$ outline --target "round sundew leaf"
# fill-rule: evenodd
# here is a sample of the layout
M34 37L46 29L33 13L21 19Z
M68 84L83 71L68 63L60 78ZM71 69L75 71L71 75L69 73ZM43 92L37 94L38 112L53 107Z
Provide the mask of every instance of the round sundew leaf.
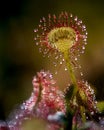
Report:
M80 56L80 53L84 53L85 47L85 46L87 43L87 34L86 27L78 17L76 15L75 17L71 14L67 12L61 12L58 16L49 14L47 18L43 17L40 21L38 28L34 30L35 36L34 40L35 40L36 45L37 45L41 46L39 48L43 54L44 55L48 55L48 56L56 54L59 55L63 55L64 52L68 51L70 56L71 62L73 64L76 58ZM59 58L56 60L59 61Z

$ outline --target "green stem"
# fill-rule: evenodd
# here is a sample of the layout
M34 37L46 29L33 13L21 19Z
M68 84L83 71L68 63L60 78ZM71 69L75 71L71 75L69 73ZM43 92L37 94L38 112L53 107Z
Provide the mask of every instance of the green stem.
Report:
M72 130L77 130L77 126L75 125L76 126L72 125Z
M70 52L66 51L64 53L64 58L66 62L66 64L70 74L70 78L72 83L74 86L74 90L73 95L75 95L78 89L77 84L76 78L74 73L73 70L73 66L72 66L70 58L69 53Z
M86 119L86 117L84 113L85 113L85 109L82 105L80 108L80 110L81 114L83 123L85 123Z

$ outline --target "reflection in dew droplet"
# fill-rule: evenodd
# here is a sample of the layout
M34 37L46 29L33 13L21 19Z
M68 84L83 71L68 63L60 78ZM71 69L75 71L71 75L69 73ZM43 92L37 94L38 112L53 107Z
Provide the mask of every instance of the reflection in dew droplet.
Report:
M57 64L56 61L55 63L54 61L53 64L56 68Z
M81 51L82 55L84 52L85 51Z
M63 56L61 53L60 55L59 55L61 59Z
M76 21L78 20L77 16L73 19Z
M51 57L51 53L49 53L48 56L49 59Z
M37 39L35 36L34 40L36 41Z
M76 56L75 59L76 62L78 60Z
M86 119L88 119L88 116L86 116Z
M83 74L84 73L80 72L80 75L83 76Z
M34 32L37 32L39 30L35 29L34 28Z
M42 51L42 49L40 47L39 50L40 54Z
M61 60L60 65L62 65L62 61Z
M84 29L87 27L84 25L81 27Z
M77 66L80 68L78 69L81 69L81 65Z
M55 58L57 60L59 58L58 54Z
M94 115L94 112L93 111L89 114Z
M70 17L73 17L72 13L71 15L70 13Z
M62 61L64 62L65 60L63 57Z
M101 125L101 129L102 127L103 129L104 125Z
M57 76L57 71L55 73Z
M37 43L36 41L36 45L39 45L38 41Z
M86 115L84 111L83 115Z
M87 45L87 42L83 43L86 45Z
M83 41L87 41L86 37Z
M83 46L82 48L84 51L85 47L85 46Z
M99 117L99 120L101 120L101 117Z
M68 70L65 66L65 71L67 71Z

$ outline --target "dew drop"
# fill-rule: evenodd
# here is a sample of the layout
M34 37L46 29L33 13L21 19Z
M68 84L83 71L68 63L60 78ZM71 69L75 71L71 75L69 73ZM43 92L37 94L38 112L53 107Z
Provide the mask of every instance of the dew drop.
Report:
M62 58L62 56L64 55L60 54L60 58Z
M18 115L17 114L15 118L18 119Z
M85 46L83 46L82 48L84 51L85 47Z
M53 77L52 73L51 75L50 73L49 78L52 79Z
M55 57L56 61L59 57L57 56Z
M84 73L80 72L80 75L83 76L83 74Z
M93 111L89 114L94 115L94 112Z
M20 107L22 111L24 109L24 105L22 105Z
M34 28L34 32L37 32L39 30L35 29Z
M46 21L45 17L42 18L44 22Z
M34 40L36 41L37 39L35 36Z
M66 60L63 58L62 61L63 62Z
M60 63L62 66L62 61Z
M81 21L79 19L77 22L77 25L80 25L81 23Z
M70 17L73 17L72 13L71 15L70 13Z
M76 62L78 60L76 56L75 59Z
M86 31L86 28L84 28L83 31Z
M94 94L94 91L92 89L91 94Z
M37 43L36 41L36 45L39 45L38 41Z
M95 104L97 104L97 101L95 101Z
M81 65L77 66L80 68L78 69L81 69Z
M76 35L76 41L78 41L78 37Z
M46 55L47 53L47 51L44 51L43 54Z
M104 125L101 125L101 129L102 127L103 129Z
M87 41L86 37L83 41Z
M65 66L65 71L67 71L67 68Z
M101 120L101 117L99 117L99 120Z
M42 49L40 47L39 50L40 54L42 51Z
M42 20L40 18L40 23L42 23Z
M85 51L81 51L82 55L84 52Z
M53 62L53 64L56 68L57 65L56 62Z
M83 115L86 115L84 111Z
M94 105L94 109L97 109L96 105L95 107Z
M78 20L77 16L73 19L76 21Z
M86 32L86 35L88 35L88 32Z
M82 20L78 20L80 21L78 22L82 24Z
M86 119L88 119L88 116L86 116Z
M48 55L48 59L51 55L51 54L50 52Z
M57 71L55 73L57 76Z
M87 27L84 25L81 27L84 29Z

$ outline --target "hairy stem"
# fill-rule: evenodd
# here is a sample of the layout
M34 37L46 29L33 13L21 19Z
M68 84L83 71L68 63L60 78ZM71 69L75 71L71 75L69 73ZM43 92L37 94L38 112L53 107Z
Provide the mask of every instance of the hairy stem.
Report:
M85 109L82 105L80 108L80 110L81 114L83 123L85 123L86 119L86 117L84 113L85 113Z
M73 70L73 66L72 66L69 54L69 52L67 51L64 52L64 56L66 63L67 67L69 71L71 81L74 86L74 90L73 95L75 95L78 89L77 84L76 78L74 73Z
M38 104L41 100L41 95L42 87L40 83L39 88L39 92L37 100L35 104L34 110L35 108L36 110L36 108Z

